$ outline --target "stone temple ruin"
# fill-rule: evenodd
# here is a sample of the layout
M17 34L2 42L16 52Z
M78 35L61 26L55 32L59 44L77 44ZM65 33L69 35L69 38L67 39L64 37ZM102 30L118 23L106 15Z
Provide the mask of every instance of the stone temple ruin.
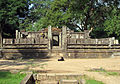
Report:
M65 26L62 27L62 29L56 28L52 28L50 25L49 27L41 30L42 31L36 32L18 32L20 31L16 30L16 38L9 39L5 38L2 38L2 35L0 35L0 48L1 46L0 55L1 57L6 59L10 59L25 58L23 59L30 58L47 58L56 57L75 58L105 58L118 56L118 55L120 51L120 45L118 41L114 37L110 38L96 39L91 39L89 35L90 31L91 30L86 30L83 32L75 32L69 29Z

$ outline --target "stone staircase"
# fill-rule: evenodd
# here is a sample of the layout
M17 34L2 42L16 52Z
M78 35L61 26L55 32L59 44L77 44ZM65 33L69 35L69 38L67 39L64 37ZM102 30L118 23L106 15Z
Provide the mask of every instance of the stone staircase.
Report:
M59 58L64 56L63 50L60 48L55 48L53 49L52 49L51 53L51 57L54 58Z
M85 84L85 80L83 79L81 79L83 75L79 74L58 74L50 73L52 74L48 73L50 74L36 74L36 76L34 76L35 82L36 80L35 84Z

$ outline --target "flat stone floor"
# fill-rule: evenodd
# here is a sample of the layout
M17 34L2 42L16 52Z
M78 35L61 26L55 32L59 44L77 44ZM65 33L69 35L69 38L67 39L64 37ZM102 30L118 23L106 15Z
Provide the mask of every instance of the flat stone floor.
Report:
M98 72L91 72L87 70L94 69L100 69L100 68L110 71L119 72L120 74L120 58L108 58L106 59L65 59L65 61L57 61L57 59L34 59L18 60L0 60L0 70L25 70L36 71L42 73L55 73L68 74L66 73L84 74L89 75L87 76L92 77L97 80L104 82L106 84L120 84L120 76L108 76L102 73Z

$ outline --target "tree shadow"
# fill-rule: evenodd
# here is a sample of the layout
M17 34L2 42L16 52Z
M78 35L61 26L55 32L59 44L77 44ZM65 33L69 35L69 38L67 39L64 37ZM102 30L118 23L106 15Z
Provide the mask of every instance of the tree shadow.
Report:
M23 65L27 65L27 63L14 62L13 60L13 62L7 61L0 61L0 66L4 65L11 66L15 65L18 66Z
M33 48L24 48L26 49L22 48L16 48L14 49L10 50L12 49L8 50L10 49L4 49L3 55L3 59L12 60L23 59L21 60L30 59L50 59L51 57L49 51L47 49L45 50Z
M11 73L7 71L0 71L0 79L10 78L9 77L9 76Z
M24 50L19 50L19 53L22 55L22 59L49 59L50 57L48 54L48 50L44 50L30 49L22 49ZM14 55L15 55L15 54L14 53ZM18 56L19 58L19 55ZM16 55L16 57L17 57L17 56Z

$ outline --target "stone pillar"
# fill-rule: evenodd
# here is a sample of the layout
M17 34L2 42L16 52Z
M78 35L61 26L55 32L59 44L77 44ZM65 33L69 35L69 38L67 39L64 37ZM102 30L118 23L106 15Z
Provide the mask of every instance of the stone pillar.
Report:
M114 44L115 37L111 37L113 38L109 38L109 45L110 49L112 46L110 46Z
M64 26L62 28L62 48L64 52L64 57L68 57L66 56L67 46L67 28L68 27Z
M118 40L114 40L114 44L119 44L119 41Z
M23 38L23 34L20 34L20 38Z
M96 43L97 45L98 43L98 39L95 39Z
M20 40L21 35L20 31L19 33L18 31L18 37Z
M59 45L61 49L62 47L62 35L60 31L59 36Z
M50 26L48 26L48 41L49 39L48 45L48 49L51 50L52 48L52 27Z
M62 29L62 48L65 49L67 47L64 45L68 43L66 43L67 41L67 30L66 26L63 26Z
M16 30L16 39L18 39L18 30Z

